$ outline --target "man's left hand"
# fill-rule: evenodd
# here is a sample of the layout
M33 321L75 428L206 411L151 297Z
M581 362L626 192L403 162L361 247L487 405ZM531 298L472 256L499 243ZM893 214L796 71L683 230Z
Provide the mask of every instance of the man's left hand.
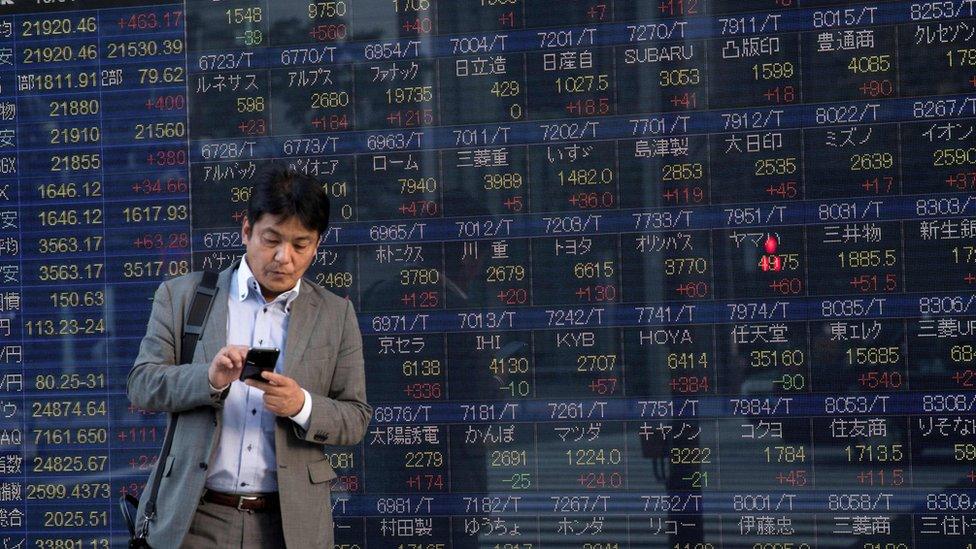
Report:
M277 416L284 417L292 417L300 412L304 404L305 395L298 383L294 379L272 371L265 371L261 374L265 381L263 382L251 379L245 380L246 384L264 391L263 401L266 409Z

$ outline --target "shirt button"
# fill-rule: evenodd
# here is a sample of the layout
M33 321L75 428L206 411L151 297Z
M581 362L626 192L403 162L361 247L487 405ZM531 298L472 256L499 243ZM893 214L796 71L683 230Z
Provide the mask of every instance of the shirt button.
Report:
M264 313L267 313L268 310L267 307L264 307L263 310Z
M200 462L199 464L199 468L205 470L208 468L207 463L203 462Z

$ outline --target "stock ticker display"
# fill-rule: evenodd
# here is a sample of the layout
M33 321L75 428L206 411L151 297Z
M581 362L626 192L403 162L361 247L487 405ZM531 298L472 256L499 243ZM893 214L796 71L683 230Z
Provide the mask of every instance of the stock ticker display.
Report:
M124 386L160 280L200 269L223 269L242 254L240 228L256 167L275 157L320 180L332 199L334 225L323 237L309 278L352 301L360 315L373 420L360 446L326 448L334 470L332 511L338 548L815 549L974 549L976 535L976 0L844 2L833 0L187 0L180 2L6 0L0 3L0 540L2 549L100 549L125 543L117 497L142 490L164 435L166 417L129 406Z

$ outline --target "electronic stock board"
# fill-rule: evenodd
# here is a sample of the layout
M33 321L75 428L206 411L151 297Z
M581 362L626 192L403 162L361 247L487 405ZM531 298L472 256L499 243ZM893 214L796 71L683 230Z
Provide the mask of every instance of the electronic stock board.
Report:
M373 421L359 447L326 449L338 477L332 483L335 537L340 548L814 549L973 549L976 533L976 1L696 0L188 0L184 2L9 0L0 2L0 540L3 548L92 549L122 545L125 536L115 499L142 490L165 431L165 416L130 407L123 390L159 281L197 269L225 269L243 252L239 232L255 169L275 157L320 180L332 199L334 224L321 241L309 278L352 301L360 316Z

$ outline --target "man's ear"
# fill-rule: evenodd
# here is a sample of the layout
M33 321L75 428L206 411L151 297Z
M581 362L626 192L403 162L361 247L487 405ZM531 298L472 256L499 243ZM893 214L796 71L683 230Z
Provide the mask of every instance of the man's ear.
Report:
M251 236L251 227L248 220L246 215L242 223L241 231L243 242L246 246Z

